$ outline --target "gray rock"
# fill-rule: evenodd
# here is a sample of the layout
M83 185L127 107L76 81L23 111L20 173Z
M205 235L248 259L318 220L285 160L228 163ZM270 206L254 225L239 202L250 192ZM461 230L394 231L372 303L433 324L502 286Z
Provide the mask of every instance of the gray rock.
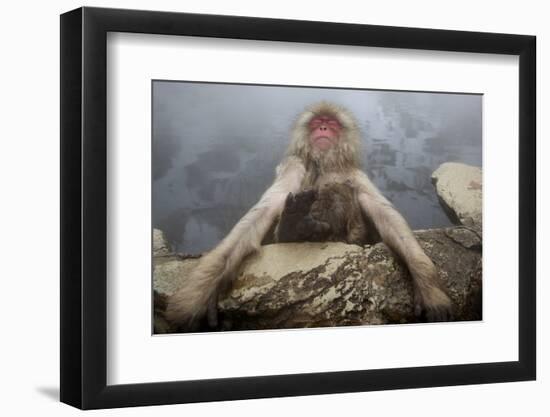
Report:
M435 186L438 197L443 208L451 220L456 224L460 224L474 228L480 231L482 230L482 173L481 168L471 166L460 163L447 162L441 165L432 175L432 181Z
M383 243L364 247L342 243L307 243L268 244L244 261L231 288L217 301L221 320L219 330L270 329L418 322L413 310L412 284L408 270ZM453 302L455 320L480 320L482 316L482 178L481 169L457 163L444 163L431 176L442 206L454 222L463 226L414 232L426 252L435 264ZM171 332L170 326L163 318L166 297L178 289L198 262L198 257L183 257L173 253L160 230L153 230L153 257L155 300L155 332Z
M293 328L417 322L413 310L412 287L408 271L383 243L363 247L341 243L288 243L262 246L260 250L245 261L230 291L219 300L220 329L224 330ZM414 232L422 246L434 262L454 304L456 320L481 320L481 240L476 232L464 227L449 228ZM197 260L169 257L155 262L154 276L155 288L161 294L171 294L194 266Z
M172 251L169 244L162 231L158 229L153 229L153 256L162 256L172 254Z
M167 256L155 257L153 260L153 285L155 290L160 293L168 295L172 294L176 289L180 287L183 281L189 276L190 272L194 267L198 261L198 259L189 258L185 259L176 255Z

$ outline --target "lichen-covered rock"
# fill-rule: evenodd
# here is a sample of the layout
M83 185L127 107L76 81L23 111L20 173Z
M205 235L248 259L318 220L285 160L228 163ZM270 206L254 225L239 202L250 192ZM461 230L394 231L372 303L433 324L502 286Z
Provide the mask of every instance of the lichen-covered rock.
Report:
M363 247L341 243L289 243L262 246L260 251L247 259L228 293L219 299L220 329L224 330L292 328L417 322L418 318L414 317L411 280L407 270L383 243ZM479 235L473 230L461 226L453 228L419 231L415 234L428 255L434 262L454 304L456 320L481 320L481 241ZM155 262L155 290L163 294L171 294L198 260L169 257Z
M197 257L185 257L174 253L169 244L162 231L158 229L153 229L153 277L154 299L154 331L156 334L161 333L168 333L172 331L170 323L164 317L164 311L166 307L166 296L173 293L189 275L190 271L194 268L197 262Z
M334 321L333 315L338 315L340 322L352 324L353 319L350 308L360 307L347 302L346 294L362 276L360 262L363 250L360 246L337 243L288 243L263 246L258 254L249 258L242 266L241 272L226 297L221 299L218 305L225 328L251 329L264 328L315 327L333 325Z
M167 255L172 253L172 251L169 244L162 231L158 229L153 229L153 256L162 256Z
M155 290L164 294L172 294L176 289L180 287L182 283L188 276L198 261L198 259L188 258L184 258L177 255L169 255L171 256L155 257L153 263L153 285Z
M456 224L460 224L476 228L478 230L482 230L482 173L481 168L475 167L460 163L447 162L441 165L432 175L432 181L435 186L437 194L443 208L451 220Z

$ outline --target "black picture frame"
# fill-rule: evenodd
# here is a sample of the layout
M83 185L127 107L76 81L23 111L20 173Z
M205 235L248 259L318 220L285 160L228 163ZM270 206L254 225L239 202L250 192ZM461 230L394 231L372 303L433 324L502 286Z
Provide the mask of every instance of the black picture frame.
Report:
M61 338L61 401L81 409L89 409L275 397L532 380L536 378L536 93L536 40L533 36L272 19L259 18L95 8L84 7L61 15ZM121 32L312 43L515 55L519 57L519 319L519 361L505 362L265 376L118 385L106 385L107 367L107 271L106 267L107 221L107 180L106 41L108 32Z

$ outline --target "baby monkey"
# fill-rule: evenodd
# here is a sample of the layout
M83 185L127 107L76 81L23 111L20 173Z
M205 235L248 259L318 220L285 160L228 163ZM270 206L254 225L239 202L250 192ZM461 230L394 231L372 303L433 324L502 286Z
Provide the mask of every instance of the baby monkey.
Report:
M318 189L310 189L295 194L289 193L286 199L283 211L275 232L276 240L280 242L318 241L340 241L352 244L362 245L374 237L375 231L372 227L368 227L362 213L357 197L357 192L351 185L346 183L332 183L326 184Z

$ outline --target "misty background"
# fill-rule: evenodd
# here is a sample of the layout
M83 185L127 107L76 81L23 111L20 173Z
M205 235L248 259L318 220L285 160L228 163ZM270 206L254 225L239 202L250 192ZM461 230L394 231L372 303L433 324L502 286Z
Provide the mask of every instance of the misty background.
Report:
M309 105L322 99L345 106L354 113L361 129L363 140L362 164L371 179L402 214L414 230L451 225L438 202L430 175L443 162L454 161L482 167L482 95L267 86L161 81L153 81L152 148L152 226L163 230L171 245L180 253L196 254L212 248L257 201L273 180L275 167L284 155L294 118Z

